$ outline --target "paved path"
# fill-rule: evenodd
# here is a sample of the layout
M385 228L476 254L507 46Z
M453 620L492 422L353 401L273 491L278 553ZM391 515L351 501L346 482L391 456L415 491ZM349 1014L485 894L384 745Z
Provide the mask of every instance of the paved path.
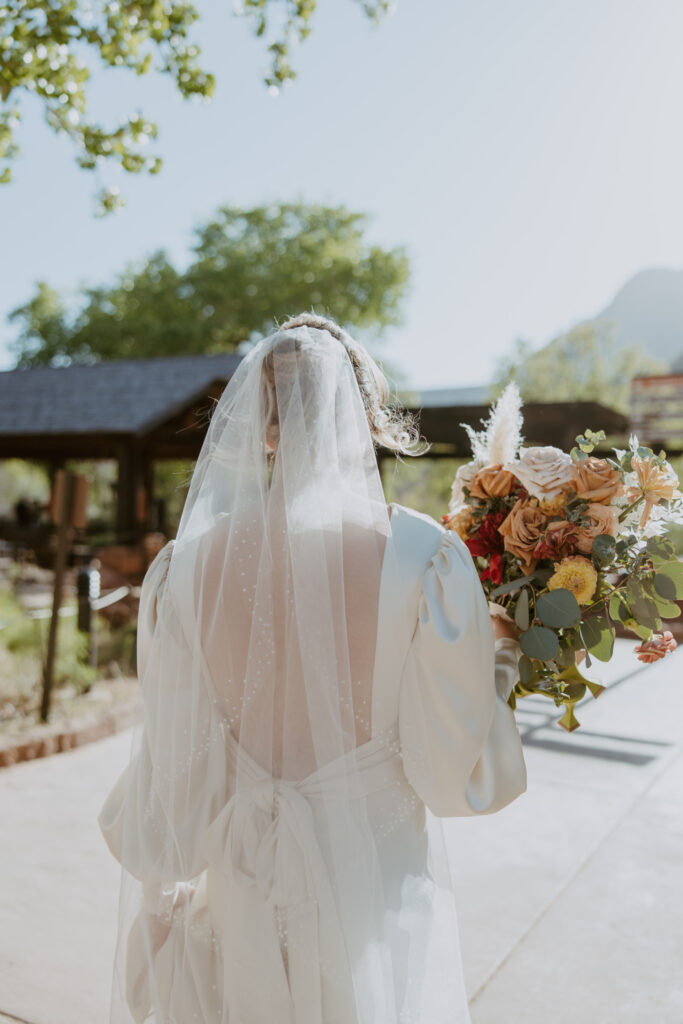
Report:
M601 672L610 685L605 694L579 708L582 729L569 737L552 724L546 701L527 699L517 715L525 735L529 783L527 794L495 816L445 821L459 901L463 954L474 1024L681 1024L683 1020L683 726L683 650L656 666L641 670L628 641L618 641L615 661ZM0 819L3 828L0 894L0 1024L106 1024L120 870L104 846L95 819L105 795L127 759L132 735L127 732L77 750L0 771Z

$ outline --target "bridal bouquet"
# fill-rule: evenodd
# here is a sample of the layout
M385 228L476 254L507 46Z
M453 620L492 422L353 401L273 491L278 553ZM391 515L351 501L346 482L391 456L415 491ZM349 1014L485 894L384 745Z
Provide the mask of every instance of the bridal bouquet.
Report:
M445 526L461 535L473 557L492 611L514 622L520 631L519 681L509 699L514 708L517 698L540 693L566 709L558 724L570 731L579 725L573 710L588 690L597 698L605 687L584 677L578 666L584 660L588 668L593 658L606 663L612 657L616 624L621 624L642 641L635 649L641 661L656 661L677 646L670 631L662 631L662 621L681 615L676 601L683 598L683 563L677 560L673 543L665 535L667 522L683 522L683 498L677 477L662 450L657 455L631 435L628 450L613 449L613 458L592 454L606 433L586 430L569 454L553 446L522 447L521 399L514 381L503 392L480 432L465 424L474 458L457 470Z

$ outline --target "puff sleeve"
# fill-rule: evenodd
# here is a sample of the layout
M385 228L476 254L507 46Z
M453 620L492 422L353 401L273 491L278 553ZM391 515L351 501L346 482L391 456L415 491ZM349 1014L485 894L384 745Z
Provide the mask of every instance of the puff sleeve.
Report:
M401 681L399 695L399 735L405 774L418 795L435 815L444 817L491 813L509 804L526 789L526 768L516 720L507 700L516 679L518 643L506 637L495 641L487 603L470 551L456 533L444 531L437 551L423 574L417 622Z

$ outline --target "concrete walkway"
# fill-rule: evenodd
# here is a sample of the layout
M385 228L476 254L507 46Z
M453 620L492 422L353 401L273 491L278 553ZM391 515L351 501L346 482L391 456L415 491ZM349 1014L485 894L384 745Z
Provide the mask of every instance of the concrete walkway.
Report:
M683 1013L683 651L648 669L635 660L630 641L618 641L615 661L598 673L610 686L596 703L590 698L578 711L583 728L569 736L553 724L553 705L536 698L523 702L517 716L525 737L529 782L527 794L495 816L444 821L459 899L463 955L474 1024L682 1024ZM0 1024L106 1024L120 871L103 844L95 819L104 797L128 758L131 736L128 731L84 748L0 771L0 819L3 831L0 894Z

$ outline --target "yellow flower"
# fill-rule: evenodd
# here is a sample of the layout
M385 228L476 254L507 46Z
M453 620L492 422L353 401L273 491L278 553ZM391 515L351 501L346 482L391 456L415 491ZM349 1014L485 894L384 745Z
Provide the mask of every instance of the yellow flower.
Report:
M539 500L539 507L544 514L550 516L555 515L565 508L567 501L567 494L562 490L555 498L544 498Z
M574 555L563 558L560 563L555 563L555 571L548 581L549 590L565 588L572 592L580 605L585 605L590 601L596 590L598 579L597 571L588 559L580 555Z
M444 526L449 530L456 532L463 540L467 539L472 523L472 509L468 506L464 506L459 509L441 518Z

